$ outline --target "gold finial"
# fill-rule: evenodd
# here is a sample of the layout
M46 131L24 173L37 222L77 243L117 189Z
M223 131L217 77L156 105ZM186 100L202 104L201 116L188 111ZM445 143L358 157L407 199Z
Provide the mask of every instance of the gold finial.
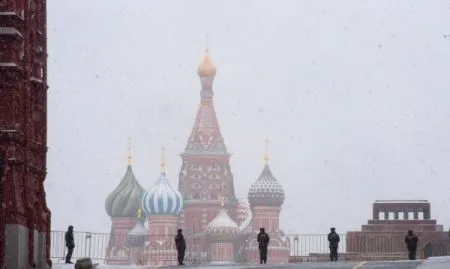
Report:
M221 207L224 207L224 199L225 201L224 192L224 184L222 184L221 187L220 202L221 200Z
M164 152L165 154L165 149L163 146L161 149L161 163L160 161L161 171L163 173L165 173L165 165L166 167Z
M269 160L268 149L269 141L267 138L265 141L265 149L264 160L266 165L267 165Z
M142 211L140 208L137 210L137 215L138 219L141 219L141 215Z
M199 66L197 70L198 74L202 77L213 77L215 76L217 72L216 68L212 63L209 57L209 36L207 33L205 36L206 42L205 51L205 55L203 61Z
M130 166L132 164L132 160L131 147L131 137L128 137L128 144L129 142L128 149L128 165Z

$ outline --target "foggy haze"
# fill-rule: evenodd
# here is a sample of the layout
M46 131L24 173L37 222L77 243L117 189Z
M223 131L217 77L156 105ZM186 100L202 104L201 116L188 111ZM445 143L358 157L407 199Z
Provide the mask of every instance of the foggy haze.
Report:
M70 223L78 231L109 232L110 222L104 208L105 197L118 185L125 173L128 147L128 137L132 137L133 170L139 182L148 190L159 176L160 147L166 147L167 174L173 186L178 186L178 175L181 164L179 153L183 151L192 127L200 99L200 81L196 71L204 56L205 34L209 35L210 56L218 71L213 87L216 111L227 148L232 153L231 164L237 196L245 196L263 168L264 139L270 139L269 152L272 172L285 189L286 199L281 215L281 228L288 233L326 233L331 225L341 232L358 229L372 216L372 202L376 199L429 199L432 206L432 217L447 227L450 222L449 201L450 173L450 41L443 36L450 33L450 0L423 1L399 0L358 1L354 0L208 1L177 1L59 0L48 2L49 68L49 114L47 198L52 214L52 230L65 230Z

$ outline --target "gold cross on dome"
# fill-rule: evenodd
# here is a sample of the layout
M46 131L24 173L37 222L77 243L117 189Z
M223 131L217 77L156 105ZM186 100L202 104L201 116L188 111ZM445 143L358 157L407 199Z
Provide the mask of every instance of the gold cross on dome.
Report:
M210 37L208 33L205 33L205 53L208 53L209 51L209 39Z
M165 173L165 166L166 166L165 162L165 158L164 153L165 153L165 149L163 146L161 149L161 163L160 161L161 171L163 173Z
M265 151L264 158L265 164L268 164L269 158L268 150L269 140L267 139L265 139Z
M128 137L128 165L131 165L132 164L132 160L131 147L131 137Z

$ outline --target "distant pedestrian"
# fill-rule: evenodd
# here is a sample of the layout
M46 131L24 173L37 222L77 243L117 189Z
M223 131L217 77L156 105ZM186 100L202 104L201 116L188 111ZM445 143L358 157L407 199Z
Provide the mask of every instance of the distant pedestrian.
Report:
M334 227L330 228L330 233L328 234L328 238L330 253L330 261L337 261L338 259L338 248L340 240L340 237L336 232Z
M411 260L416 260L416 254L418 242L419 241L418 237L414 234L412 230L409 230L408 233L405 238L405 243L407 247L408 253L408 259Z
M267 262L268 247L270 240L270 239L269 235L265 232L265 228L260 228L260 231L257 236L257 240L259 245L260 263L261 264L266 264Z
M65 243L68 250L65 261L65 263L70 264L72 264L71 260L74 248L75 248L74 237L73 232L73 228L75 228L71 225L67 227L69 228L68 229L65 234Z
M185 239L182 233L182 229L178 229L177 234L175 238L175 243L178 255L178 264L180 265L184 265L184 259L185 255L186 245Z

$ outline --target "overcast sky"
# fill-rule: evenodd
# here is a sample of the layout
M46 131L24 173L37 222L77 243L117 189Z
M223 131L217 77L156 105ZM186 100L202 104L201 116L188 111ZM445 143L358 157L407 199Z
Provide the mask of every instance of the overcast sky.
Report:
M288 233L326 233L331 224L341 232L358 229L371 217L371 203L377 199L429 199L432 203L432 217L447 226L450 222L450 42L443 37L450 32L450 0L395 0L323 0L252 0L173 1L123 0L48 1L49 104L48 113L48 173L46 189L54 230L65 230L70 223L79 231L109 232L111 222L104 209L105 198L117 185L125 173L128 139L131 135L135 176L146 189L152 186L159 175L160 147L166 147L168 176L175 187L181 163L179 155L183 150L192 127L200 98L200 83L196 70L203 57L205 33L209 33L211 58L218 70L214 85L216 110L227 147L232 154L231 165L238 196L246 196L249 187L258 177L263 167L264 139L270 139L271 170L284 187L287 197L281 214L281 226Z

